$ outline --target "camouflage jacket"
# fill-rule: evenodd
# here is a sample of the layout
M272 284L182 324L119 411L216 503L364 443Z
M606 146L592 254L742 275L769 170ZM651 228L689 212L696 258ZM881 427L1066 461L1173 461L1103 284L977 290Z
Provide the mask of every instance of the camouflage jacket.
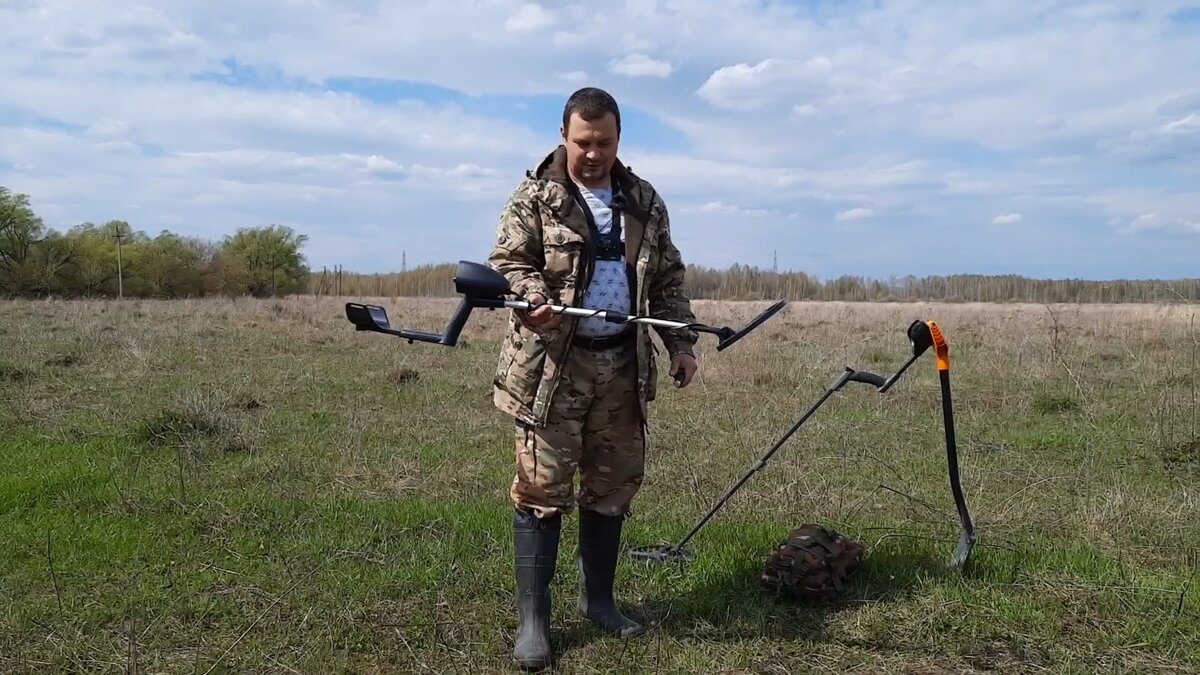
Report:
M560 146L540 163L516 188L502 210L489 263L506 277L515 295L526 298L537 291L556 304L575 305L581 298L594 268L588 223L581 206L569 192L565 148ZM618 160L611 171L627 201L623 210L627 261L634 266L633 314L692 322L696 321L683 288L685 269L680 252L671 241L668 212L661 197L648 182L638 177ZM501 350L494 381L494 403L499 409L535 426L545 423L551 401L560 382L559 372L567 357L578 320L567 315L555 329L535 328L516 310L509 316L509 331ZM657 378L656 348L647 325L639 323L636 343L638 392L644 421L648 402L655 399ZM698 335L689 329L655 329L669 354L692 353Z

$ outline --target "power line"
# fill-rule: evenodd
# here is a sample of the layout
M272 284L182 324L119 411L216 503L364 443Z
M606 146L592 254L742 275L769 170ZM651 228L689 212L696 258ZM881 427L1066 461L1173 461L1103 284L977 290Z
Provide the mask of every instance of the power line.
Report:
M118 255L118 274L119 298L123 299L123 281L122 258L122 240L125 236L121 231L120 225L116 223L113 224L115 233L113 236L117 243Z

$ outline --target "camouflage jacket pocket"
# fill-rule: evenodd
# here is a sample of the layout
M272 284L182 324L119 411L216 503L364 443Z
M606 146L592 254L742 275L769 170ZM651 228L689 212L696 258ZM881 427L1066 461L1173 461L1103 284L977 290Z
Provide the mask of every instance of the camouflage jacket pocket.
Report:
M549 340L547 336L523 328L515 333L502 354L500 371L502 375L499 383L502 387L521 400L531 400L536 392L544 370Z
M587 250L587 242L583 235L564 225L547 223L542 238L545 264L543 275L552 292L557 292L566 289L571 289L575 283L578 270L582 268L582 263ZM570 298L561 298L556 299L570 301Z

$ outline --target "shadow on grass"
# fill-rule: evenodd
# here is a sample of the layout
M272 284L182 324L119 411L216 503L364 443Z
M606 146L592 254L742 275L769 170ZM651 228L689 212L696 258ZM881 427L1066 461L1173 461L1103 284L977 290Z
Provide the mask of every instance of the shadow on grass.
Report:
M862 568L853 576L841 598L821 603L778 596L774 590L759 583L763 562L750 555L715 565L693 562L695 569L677 566L656 569L639 599L636 592L638 572L619 574L617 595L623 611L648 626L647 633L627 640L609 636L574 613L557 617L553 640L559 664L576 662L578 652L603 653L617 669L632 664L654 663L665 643L679 642L724 643L750 642L758 640L821 643L833 641L827 627L836 615L870 603L893 602L908 599L923 586L940 583L942 578L954 575L943 556L926 547L890 541L867 555ZM572 593L574 589L563 588L560 592Z
M905 601L926 586L941 584L958 575L948 565L943 549L928 542L890 539L875 546L840 597L820 603L781 596L758 581L763 569L763 557L717 551L713 560L704 560L702 553L688 566L624 567L618 574L617 596L623 610L649 627L645 635L625 640L606 635L573 612L556 618L554 641L557 657L573 662L572 652L592 651L600 641L613 643L601 650L622 664L652 662L661 648L661 640L733 643L760 640L822 643L834 640L827 627L838 614L869 604ZM556 592L574 594L575 589L565 584Z
M852 576L840 597L825 601L806 600L780 594L758 581L763 569L762 560L749 558L712 572L677 595L654 599L645 605L643 611L649 616L658 618L657 629L675 637L699 637L731 641L762 638L777 639L798 639L816 642L824 641L830 618L841 612L869 603L890 602L907 599L919 587L951 573L944 561L927 550L897 545L883 546L866 557L862 568Z

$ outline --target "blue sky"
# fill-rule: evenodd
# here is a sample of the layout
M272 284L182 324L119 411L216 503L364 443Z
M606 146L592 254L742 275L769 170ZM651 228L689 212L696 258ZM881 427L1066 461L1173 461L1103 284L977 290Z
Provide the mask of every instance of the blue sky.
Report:
M509 2L279 0L225 6L191 0L145 4L20 1L0 5L0 185L26 194L49 227L120 218L153 235L162 229L216 240L242 226L284 223L309 236L309 265L384 272L408 265L487 257L501 204L525 172L556 144L562 103L575 87L598 85L617 95L625 117L621 157L665 195L685 261L719 267L737 263L806 271L825 279L847 274L875 277L972 272L1084 278L1195 277L1200 264L1200 2L1115 3L1111 2L812 2L627 0L623 3Z

